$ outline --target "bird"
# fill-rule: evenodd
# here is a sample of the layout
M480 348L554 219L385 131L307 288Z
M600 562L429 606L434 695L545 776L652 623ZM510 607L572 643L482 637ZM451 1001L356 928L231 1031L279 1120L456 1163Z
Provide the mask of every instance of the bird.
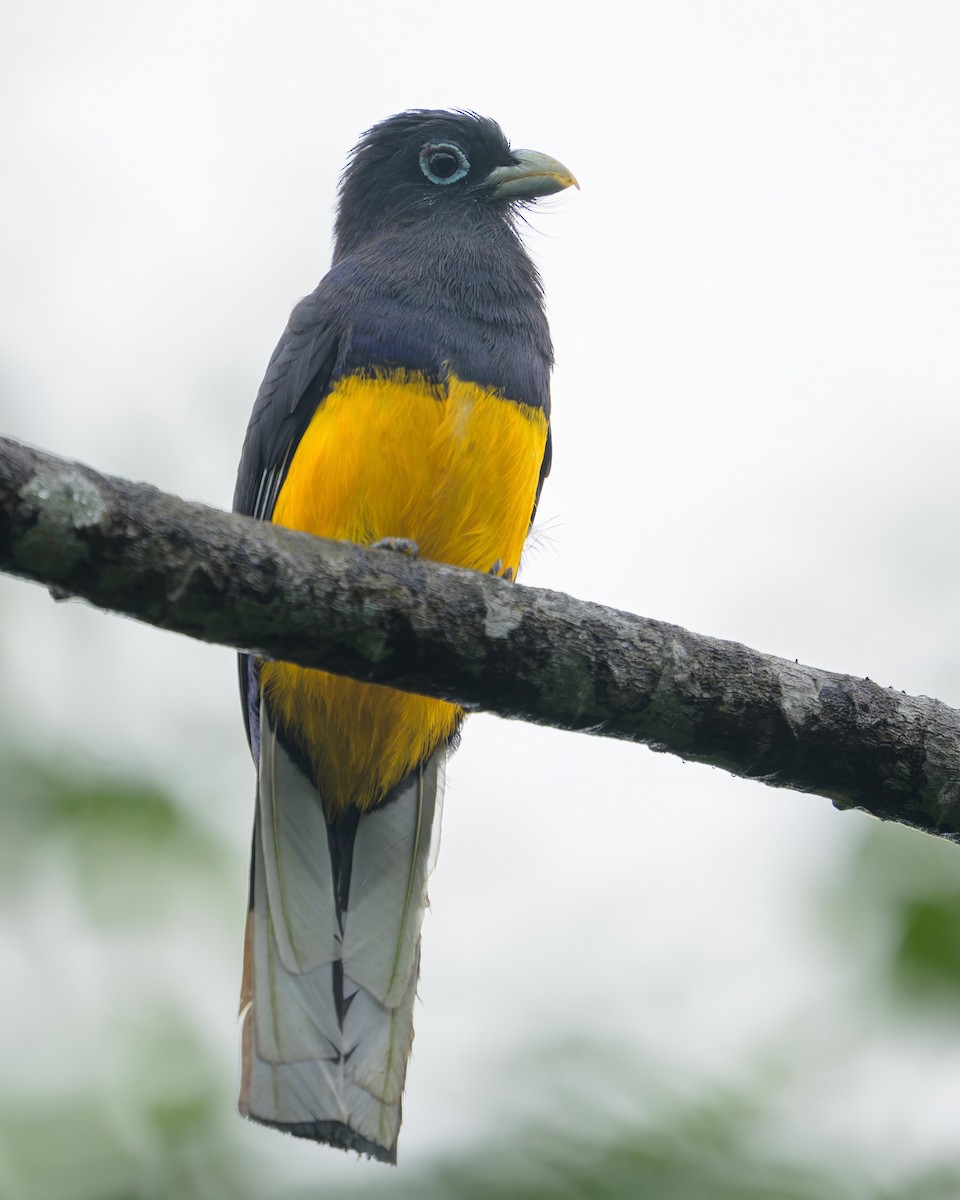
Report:
M539 152L511 148L497 122L466 110L411 109L388 117L361 135L340 178L331 266L313 293L297 303L266 370L244 438L233 505L234 511L300 531L514 578L551 461L550 388L553 354L539 274L520 237L524 211L534 200L579 184L562 162ZM427 879L436 853L446 757L457 743L464 713L457 705L241 653L238 668L246 730L258 777L241 998L240 1113L260 1124L395 1164L417 986Z

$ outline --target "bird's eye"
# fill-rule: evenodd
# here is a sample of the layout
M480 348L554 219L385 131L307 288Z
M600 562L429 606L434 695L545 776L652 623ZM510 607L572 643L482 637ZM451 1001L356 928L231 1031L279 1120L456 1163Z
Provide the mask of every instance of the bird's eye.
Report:
M439 185L445 185L454 183L465 177L470 169L469 161L460 147L453 143L426 144L420 152L420 167L425 177L432 183Z

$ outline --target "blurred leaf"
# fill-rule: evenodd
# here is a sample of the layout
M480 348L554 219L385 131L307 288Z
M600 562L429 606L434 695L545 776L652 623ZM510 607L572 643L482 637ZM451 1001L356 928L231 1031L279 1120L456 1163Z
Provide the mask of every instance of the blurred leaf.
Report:
M896 965L902 984L960 992L960 891L945 897L935 899L919 898L904 903L901 910L902 932L897 950Z
M244 1128L234 1110L234 1077L208 1052L189 1012L168 1006L140 1013L136 1024L122 1033L132 1053L124 1057L121 1070L90 1081L84 1090L39 1099L33 1095L14 1108L8 1100L0 1110L0 1195L9 1200L203 1200L223 1197L238 1200L259 1200L271 1192L264 1179L264 1169L243 1139Z
M728 1124L725 1112L715 1110L716 1128L699 1113L698 1124L704 1140L691 1137L685 1121L676 1126L632 1127L623 1123L601 1135L583 1136L568 1128L535 1127L518 1129L508 1143L498 1142L455 1160L447 1160L390 1189L390 1194L413 1200L479 1200L486 1197L501 1197L505 1200L635 1200L642 1197L669 1200L853 1200L863 1192L847 1189L835 1176L767 1158L751 1146L749 1126L741 1129L738 1144L721 1149L714 1142L727 1140ZM371 1199L381 1193L378 1189L363 1189L353 1195ZM717 1139L718 1128L725 1132Z
M26 836L38 837L66 833L76 838L97 838L108 835L144 842L158 849L186 839L195 839L200 829L178 806L168 792L144 780L119 778L106 772L94 774L89 769L66 772L35 761L14 758L3 763L3 773L7 783L5 803L0 820L16 822Z
M906 898L917 894L932 895L950 893L960 888L960 846L940 838L894 823L872 822L854 861L852 880L856 888L870 898Z
M770 1073L744 1062L733 1080L678 1087L668 1062L638 1060L635 1052L605 1041L536 1046L511 1065L511 1085L526 1072L519 1094L544 1096L544 1110L537 1118L514 1108L505 1088L499 1126L483 1143L414 1165L402 1159L398 1171L363 1167L353 1185L332 1186L325 1164L339 1152L316 1147L316 1184L307 1188L276 1172L276 1161L234 1113L234 1060L219 1060L209 1047L193 1002L160 972L148 979L144 1005L118 1031L110 1068L49 1098L37 1098L28 1059L8 1073L0 1116L0 1198L9 1200L313 1200L321 1184L325 1198L421 1200L765 1200L957 1200L960 1172L950 1163L881 1191L869 1184L866 1165L842 1165L835 1156L810 1163L770 1149L767 1119L803 1075L810 1044L785 1038L780 1070ZM84 906L100 923L144 927L181 898L191 913L209 913L214 890L236 900L223 881L236 865L195 815L173 793L148 782L16 759L5 766L7 800L0 808L0 887L41 895L50 865L68 907ZM872 916L886 954L886 983L907 978L954 995L960 975L960 851L909 831L876 825L846 870L831 907L848 919L829 922L835 935L861 937ZM19 1105L10 1102L20 1086L28 1094Z
M882 972L870 987L872 1000L892 999L913 1004L923 992L929 996L938 991L947 999L960 990L960 846L899 825L871 822L861 845L827 901L824 931L844 948L847 962L861 962L863 971Z
M11 1197L33 1200L112 1200L131 1195L128 1182L136 1172L138 1153L135 1145L121 1131L116 1120L102 1104L76 1095L38 1104L35 1100L16 1111L0 1111L0 1163Z
M37 826L55 828L72 827L75 832L88 836L101 836L106 833L134 838L149 838L152 842L161 844L180 832L183 822L168 797L141 783L125 783L102 779L94 783L69 783L55 777L48 777L34 798L32 816Z
M9 893L22 892L39 872L39 865L57 854L74 880L78 897L98 923L127 925L164 909L186 875L221 882L232 861L207 829L166 790L150 782L101 773L77 765L73 770L12 756L1 766L5 785L4 803L0 807L0 885Z

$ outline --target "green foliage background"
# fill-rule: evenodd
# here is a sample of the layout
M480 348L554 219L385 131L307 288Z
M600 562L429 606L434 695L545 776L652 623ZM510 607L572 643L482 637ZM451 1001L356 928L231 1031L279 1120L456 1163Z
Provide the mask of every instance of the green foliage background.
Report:
M680 1099L659 1067L604 1041L536 1045L518 1068L525 1090L544 1096L540 1111L506 1122L482 1141L393 1172L370 1165L351 1179L325 1177L332 1151L316 1149L316 1183L286 1177L281 1167L285 1138L251 1139L233 1109L234 1067L182 991L137 990L135 982L75 1046L77 1063L45 1064L43 1045L27 1044L7 1059L0 1086L0 1195L7 1200L200 1200L214 1198L376 1197L634 1198L647 1196L674 1200L858 1200L954 1200L960 1193L960 1155L904 1180L878 1178L884 1167L833 1150L815 1155L770 1137L767 1117L791 1095L805 1096L795 1119L803 1127L803 1104L816 1104L823 1046L815 1030L793 1030L767 1061L751 1064L741 1077ZM3 767L6 800L0 807L0 889L5 927L31 925L55 876L82 938L79 953L91 956L91 969L123 973L125 948L137 943L145 953L176 935L182 903L199 917L210 954L228 959L237 950L236 908L244 867L193 813L155 782L70 770L8 754ZM855 854L825 894L811 897L825 939L839 940L855 957L869 927L882 951L859 980L856 997L866 1021L951 1030L960 996L960 874L956 848L908 831L869 822ZM856 1050L841 1035L830 1043L832 1057ZM843 1016L855 1026L862 1016L853 1010Z
M580 5L351 4L9 0L0 11L0 424L11 437L219 506L228 505L249 409L286 315L327 269L335 189L346 151L365 127L407 105L458 105L495 116L514 140L556 154L576 171L584 191L541 207L524 231L543 273L558 361L552 389L557 450L524 580L960 705L957 447L960 443L959 26L955 4L649 2L588 11ZM954 1200L960 1195L960 874L958 848L628 746L479 718L451 767L443 850L432 885L416 1040L396 1172L261 1130L235 1116L237 996L253 789L229 654L69 605L3 577L0 603L0 1200L328 1197L798 1197Z

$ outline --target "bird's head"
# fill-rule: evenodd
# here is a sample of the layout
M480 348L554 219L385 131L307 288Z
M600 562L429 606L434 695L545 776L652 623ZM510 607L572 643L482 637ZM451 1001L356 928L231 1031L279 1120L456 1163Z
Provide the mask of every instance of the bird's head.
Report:
M491 213L508 223L515 205L579 185L566 166L548 155L528 150L513 150L495 121L467 112L435 110L412 110L390 117L366 132L351 154L341 180L336 230L336 258L371 235L444 215Z

